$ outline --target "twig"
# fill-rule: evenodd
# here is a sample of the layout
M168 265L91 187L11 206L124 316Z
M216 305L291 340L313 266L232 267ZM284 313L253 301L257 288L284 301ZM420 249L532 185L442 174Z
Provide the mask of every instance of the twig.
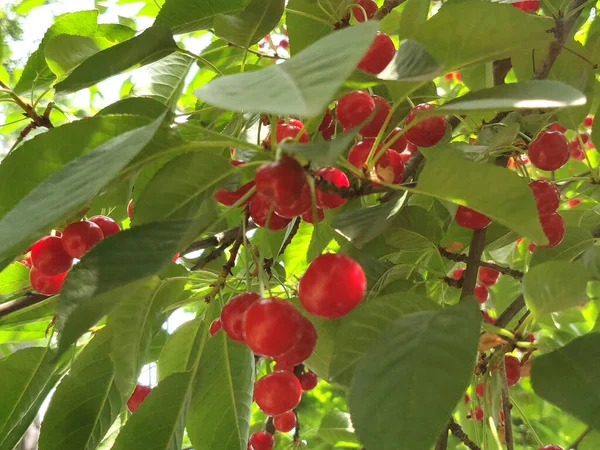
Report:
M449 425L447 425L441 433L435 445L435 450L445 450L447 449L448 437L448 433Z
M294 447L296 447L300 441L300 425L298 415L296 410L294 409L293 411L296 417L296 423L295 430L293 438Z
M459 424L452 419L450 420L449 428L453 435L457 437L461 442L471 450L481 450L479 446L473 441L469 437L463 430Z
M566 447L566 450L577 450L578 447L585 438L591 431L591 427L588 427L572 444Z
M494 85L498 85L505 84L504 80L506 76L512 67L512 62L510 57L501 60L497 60L493 62L493 77Z
M484 229L483 229L473 231L473 234L470 245L466 268L463 275L464 279L461 295L461 299L471 295L473 295L477 279L479 264L484 249L486 230Z
M381 20L387 15L394 9L406 1L407 0L385 0L382 6L374 13L373 19L377 20Z
M262 57L278 60L279 59L288 59L286 58L282 58L276 55L267 54L265 53L241 46L235 44L230 42L229 41L227 45L232 47L239 48L245 50L249 53Z
M0 317L3 317L20 310L34 305L43 301L50 297L43 295L39 294L35 294L30 292L21 297L14 300L10 301L0 304Z
M223 254L225 250L235 242L235 238L232 240L224 241L220 246L213 250L205 256L199 259L190 270L195 271L204 269L209 263L219 258Z
M511 411L512 408L509 395L507 379L504 361L503 358L500 365L501 391L502 406L504 414L505 434L505 443L508 450L514 450L513 432L512 428Z
M520 295L509 305L495 321L494 325L500 328L506 327L511 320L525 307L525 301L523 295Z
M421 164L425 159L420 151L416 151L409 159L405 165L404 178L406 180L410 179L414 179L416 173Z
M230 246L235 240L241 227L237 226L227 230L191 243L186 249L182 251L183 255L196 251L219 246L225 242L230 242ZM249 221L247 227L247 231L254 229L256 226L253 222Z
M53 128L53 124L51 122L49 118L49 114L53 106L53 103L49 103L43 115L38 115L34 108L30 105L22 100L10 87L0 80L0 88L6 91L20 108L23 109L25 116L32 120L32 128L41 127L49 128Z
M478 267L484 267L492 269L497 271L501 273L512 277L519 280L523 278L524 273L518 270L513 269L495 264L482 261L477 262ZM438 250L443 257L452 261L459 262L468 262L468 256L463 254L459 254L453 253L448 251L442 247L438 247Z

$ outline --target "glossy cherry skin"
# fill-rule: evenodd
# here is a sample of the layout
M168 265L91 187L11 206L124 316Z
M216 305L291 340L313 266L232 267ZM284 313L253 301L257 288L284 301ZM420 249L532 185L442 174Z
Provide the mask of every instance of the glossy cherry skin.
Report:
M243 318L246 311L252 304L260 299L260 296L256 293L248 292L236 296L231 299L223 306L220 317L222 326L224 330L231 339L240 342L244 342L243 325Z
M303 331L303 318L291 303L277 298L271 298L260 300L252 304L244 314L242 325L245 341L252 351L256 354L275 358L288 352L300 341Z
M456 268L452 273L452 278L455 280L460 280L462 277L465 269L463 268Z
M375 110L375 114L372 120L362 128L361 127L360 134L364 137L376 137L379 133L383 126L385 121L391 110L391 105L383 98L379 96L372 96L376 106Z
M489 295L487 286L481 285L477 285L474 289L474 296L476 297L480 304L484 304L487 300Z
M356 127L366 120L375 110L376 106L372 96L367 93L368 92L358 90L348 93L338 100L336 106L336 113L337 119L341 126L346 130Z
M582 161L585 160L586 156L585 152L577 139L575 139L569 142L569 150L570 158L576 160Z
M591 128L592 127L594 118L593 117L588 115L584 120L582 124L583 126L587 128Z
M554 213L560 205L560 193L554 184L548 181L542 180L536 180L529 183L529 186L532 191L535 198L539 215L543 216Z
M318 382L318 378L316 374L315 373L311 371L307 371L298 377L302 386L303 391L309 391L313 389L317 386Z
M214 199L225 206L231 207L248 193L255 185L255 181L251 181L239 187L236 191L230 191L223 188L218 189L213 196ZM251 200L248 198L238 206L242 206L246 204Z
M484 267L480 267L478 273L478 280L482 285L487 286L493 286L497 281L500 275L498 271L490 268Z
M317 333L313 325L309 320L302 316L301 317L301 336L298 342L294 346L294 347L287 352L275 358L276 362L281 364L285 367L293 367L296 365L300 364L310 357L315 347L318 338Z
M302 190L307 183L304 170L297 160L291 157L284 155L280 160L262 165L257 170L255 176L256 192L278 205L283 205L297 200L301 197Z
M324 167L319 169L315 173L316 175L321 177L339 187L349 187L349 181L344 172L334 167ZM347 200L334 193L325 192L316 187L315 191L316 203L319 208L336 208L344 204Z
M386 149L386 158L381 158L375 166L375 170L378 177L381 181L391 184L398 184L402 182L404 175L404 161L399 153L391 149Z
M97 215L99 216L94 216L89 219L90 222L94 223L100 227L103 233L104 237L107 237L111 235L116 234L121 231L119 224L111 218L103 215Z
M405 132L406 139L410 142L419 147L430 147L436 145L444 136L446 132L447 123L444 116L432 116L422 120ZM424 103L416 106L408 113L405 119L405 127L408 127L411 122L415 119L417 112L432 109L436 109L434 105Z
M65 228L61 239L64 250L73 258L80 258L99 242L104 238L102 230L99 226L92 222L87 221L73 222Z
M302 220L303 220L308 223L315 224L315 218L313 213L312 208L311 208L301 215ZM319 208L316 208L316 223L320 223L324 218L324 213L323 209Z
M354 3L355 5L359 5L363 8L365 12L363 12L360 8L355 8L357 7L352 8L352 12L354 17L357 22L363 22L366 20L371 19L374 15L378 8L376 3L372 0L355 0ZM365 14L366 13L367 17L365 19Z
M276 128L276 139L277 143L279 143L286 139L290 141L296 141L302 143L307 143L309 139L308 133L304 126L299 126L298 123L277 123ZM268 137L266 142L270 143L270 137Z
M549 242L548 244L540 247L550 248L554 247L562 242L565 232L565 225L564 221L561 216L557 213L553 213L546 216L540 217L540 221L544 232Z
M358 69L372 74L378 74L385 69L395 56L396 49L392 40L387 34L378 31L370 47L358 64Z
M265 431L259 431L261 432L256 432L251 435L249 439L249 444L252 448L252 450L272 450L275 444L273 435Z
M521 10L525 12L536 12L539 8L539 0L525 0L518 2L512 3L512 6L516 7Z
M520 378L520 373L521 369L520 362L516 357L509 355L505 355L505 368L507 379L507 383L509 387L512 386L518 382Z
M557 122L552 122L548 127L548 129L555 131L559 131L559 132L563 133L567 131L567 128L566 128Z
M576 198L574 199L569 199L567 203L570 208L572 208L576 206L581 203L581 200Z
M134 391L130 397L127 402L127 407L132 413L137 409L151 391L153 389L149 386L137 384Z
M542 447L541 447L537 450L563 450L563 448L557 445L551 444L550 445L546 445Z
M285 433L289 432L295 428L296 424L296 417L294 411L289 411L274 417L273 422L274 427L277 431Z
M348 256L341 254L327 253L319 256L312 261L299 284L299 299L305 309L313 315L326 318L334 318L343 316L353 310L363 299L367 286L366 277L362 268L357 262Z
M302 396L302 387L300 382L296 376L291 372L287 371L277 371L267 374L255 382L254 389L254 399L259 408L265 413L269 415L276 416L292 410L299 404Z
M324 114L322 121L318 129L319 131L323 131L329 128L333 125L334 125L334 119L330 108L328 106Z
M210 325L209 330L209 334L210 336L214 336L222 327L222 323L221 318L216 318Z
M300 198L296 201L285 204L279 204L275 205L275 213L281 217L289 219L299 216L311 209L312 203L310 188L307 183L303 189Z
M127 215L130 219L132 217L133 213L133 199L132 199L128 202L127 209Z
M44 295L54 295L60 292L67 274L66 272L58 275L52 276L46 275L40 272L37 268L33 267L30 271L29 278L32 288L37 292Z
M33 265L40 273L51 276L59 275L68 271L71 267L74 259L65 251L62 245L62 241L60 237L52 236L46 236L33 244L30 250L31 254L31 261Z
M402 134L388 147L400 153L401 153L407 150L408 142L404 134ZM384 143L388 143L400 133L402 132L401 128L396 128L390 132L389 136L385 139ZM415 147L411 154L417 149Z
M371 138L367 138L358 142L352 146L348 154L347 158L350 164L357 168L364 174L369 175L364 172L366 172L367 166L366 162L376 140ZM374 153L373 158L377 157L381 149L381 144ZM380 159L386 156L385 152L379 156Z
M457 209L455 219L457 224L465 228L474 229L472 230L482 229L486 228L492 221L490 218L482 214L467 207L461 205Z
M549 171L556 170L563 166L569 159L569 144L567 139L561 132L549 130L541 132L529 145L528 150L529 158L532 164L539 169Z
M268 229L274 231L284 229L291 221L291 219L281 217L271 210L273 205L268 199L261 195L254 195L249 204L249 215L258 227L266 227L268 221Z

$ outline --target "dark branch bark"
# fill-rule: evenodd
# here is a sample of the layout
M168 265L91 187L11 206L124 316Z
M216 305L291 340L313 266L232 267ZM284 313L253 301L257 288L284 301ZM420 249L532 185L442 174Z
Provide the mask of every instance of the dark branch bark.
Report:
M512 63L511 58L506 58L501 60L497 60L493 62L493 77L494 85L498 85L505 84L505 78L508 73L512 67Z
M43 301L50 297L44 295L32 293L28 293L22 297L16 299L11 301L0 304L0 317L3 317L20 310L34 305Z
M494 324L496 326L502 328L506 327L511 320L525 307L525 301L523 295L520 295L507 307L497 319Z
M566 450L577 450L582 441L586 438L591 431L591 428L588 427L572 444L566 447Z
M449 425L449 428L453 435L457 437L463 444L471 450L481 450L479 446L469 438L469 437L463 430L459 424L454 421L452 418Z
M437 441L435 446L435 450L445 450L447 449L448 437L448 431L449 425L445 427Z
M376 20L381 20L387 15L394 9L406 1L407 0L385 0L381 8L376 11L373 17Z
M463 286L461 295L461 299L473 294L477 279L479 265L484 248L486 231L484 228L480 230L475 230L472 237L468 254L467 263L463 276Z
M491 263L481 261L477 262L479 267L484 267L492 269L504 274L520 280L524 276L523 272L517 270ZM442 247L438 247L438 250L443 257L452 261L459 262L468 262L468 256L464 254L459 254L453 253L448 251Z
M514 445L512 425L511 411L512 407L509 394L508 387L507 378L505 369L504 359L501 364L500 370L501 380L501 394L502 406L504 414L505 434L505 443L508 450L514 450Z

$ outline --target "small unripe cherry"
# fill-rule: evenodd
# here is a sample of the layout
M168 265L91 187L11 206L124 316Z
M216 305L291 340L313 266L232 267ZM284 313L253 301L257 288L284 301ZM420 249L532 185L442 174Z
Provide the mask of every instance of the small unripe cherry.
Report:
M593 124L593 117L589 115L583 120L583 121L582 125L587 128L591 128Z
M528 153L531 163L536 167L540 169L549 171L556 170L563 166L569 160L569 143L563 133L556 131L548 130L540 133L528 146Z
M309 391L313 389L317 386L318 382L318 376L313 372L309 370L309 371L303 373L298 377L302 386L303 391Z
M373 74L378 74L386 68L393 59L396 53L396 49L393 42L389 36L382 32L378 31L370 47L358 64L357 69Z
M478 282L487 287L492 286L496 283L501 273L497 271L497 270L485 267L480 267L478 273Z
M376 106L375 110L375 114L372 120L367 124L361 128L360 133L363 137L376 137L379 133L383 126L391 110L391 105L383 98L379 96L372 96Z
M292 411L288 411L273 418L273 425L277 431L285 433L289 432L295 428L296 424L296 414Z
M341 126L346 130L351 129L359 125L363 122L375 111L376 105L371 95L364 91L356 90L345 95L336 102L336 117Z
M316 175L321 177L338 187L349 187L349 181L344 172L334 167L324 167L319 169L315 173ZM319 208L336 208L343 205L347 200L334 193L326 192L316 187L315 191L316 203Z
M255 177L256 192L275 203L281 205L298 200L301 196L302 190L307 183L304 170L297 160L292 157L284 155L280 160L264 164L259 167L256 172Z
M374 15L378 8L376 3L372 0L355 0L354 4L363 7L364 11L359 8L355 7L352 8L352 12L354 17L357 22L363 22L366 20L371 19ZM367 17L365 17L365 12L366 14Z
M301 316L301 336L297 343L287 352L275 358L276 362L281 364L285 367L293 367L296 365L300 364L310 357L317 343L318 336L313 324L305 317Z
M214 336L222 327L222 323L221 318L216 318L210 325L209 330L209 334L210 336Z
M489 295L487 286L481 285L477 285L474 289L474 296L476 297L480 304L484 304L487 300Z
M242 323L244 314L251 305L260 299L259 294L252 292L247 292L236 296L231 299L223 306L220 317L222 326L224 330L231 339L240 342L244 342L243 327Z
M551 445L546 445L539 448L538 450L563 450L563 448L559 446L554 444L549 444Z
M230 191L223 188L219 188L213 195L214 199L225 206L231 207L248 193L255 185L255 181L251 181L239 187L236 191ZM251 200L248 197L244 202L240 203L239 206L245 205Z
M291 219L283 218L275 213L272 203L262 195L254 195L249 204L249 215L256 225L260 227L266 227L268 223L268 229L274 231L284 229L291 221Z
M40 272L37 268L33 267L30 272L29 278L32 288L37 292L44 295L54 295L60 292L67 274L66 272L55 276L46 275Z
M54 236L46 236L33 244L30 249L31 255L31 261L34 267L41 273L50 276L55 276L67 272L71 267L74 259L64 250L61 238Z
M446 132L447 123L444 116L433 116L423 119L405 132L405 136L408 141L419 147L430 147L436 145L444 136ZM434 105L425 103L417 105L407 114L405 121L405 127L408 127L415 119L417 112L432 109L436 109Z
M296 375L288 371L275 371L267 374L255 382L254 389L254 399L259 408L266 414L274 416L279 415L292 410L299 404L302 396L302 386Z
M534 180L529 183L529 186L533 193L538 211L540 216L551 214L556 211L560 204L560 193L554 184L548 181L542 180Z
M99 242L104 238L102 230L99 226L92 222L84 220L85 221L76 222L69 224L64 230L61 239L64 250L73 258L80 258Z
M151 391L153 389L149 386L137 384L133 392L127 402L127 407L132 413L137 409Z
M548 244L540 247L551 248L557 246L563 240L565 233L565 225L564 221L560 215L556 212L539 218L544 232L549 242Z
M512 386L518 382L520 378L520 374L521 370L520 365L520 361L516 357L509 355L505 355L505 368L508 387Z
M111 235L116 234L121 231L119 224L111 218L106 216L100 215L90 217L89 221L98 225L101 229L105 238Z
M464 206L458 206L455 218L456 223L462 227L471 229L475 230L482 229L486 228L492 221L490 218L476 211Z
M265 431L259 431L261 432L256 432L251 435L249 439L249 445L251 445L253 450L272 450L274 446L274 439L273 435Z

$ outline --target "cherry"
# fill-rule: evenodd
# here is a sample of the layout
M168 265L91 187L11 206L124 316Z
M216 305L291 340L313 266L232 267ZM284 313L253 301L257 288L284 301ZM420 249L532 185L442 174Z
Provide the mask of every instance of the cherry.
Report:
M400 153L404 152L407 148L409 143L404 134L403 134L398 138L388 147ZM402 128L396 128L390 132L389 136L385 139L384 144L389 142L397 135L402 132ZM411 154L417 149L413 147Z
M286 433L292 431L296 426L296 417L294 411L289 411L274 417L273 424L276 430L280 432Z
M327 130L333 126L335 126L335 122L333 116L329 107L326 108L322 121L318 129L318 130L322 132L326 130Z
M127 407L132 413L137 409L151 391L153 389L149 386L137 384L134 391L130 397L127 402Z
M290 365L279 362L276 362L273 369L274 371L283 370L293 372L294 370L294 365Z
M311 208L301 215L302 220L303 220L308 223L314 224L315 223L312 208ZM317 219L316 223L320 223L324 218L324 214L323 209L317 208L316 211L317 215Z
M521 372L520 361L516 357L509 355L505 355L505 368L508 387L512 386L518 382L520 378L520 370Z
M458 225L462 227L471 229L475 230L482 229L486 228L492 221L490 218L482 214L467 207L463 206L458 206L456 214L455 219Z
M383 98L379 96L372 96L375 103L375 114L372 120L367 124L361 128L360 133L363 137L376 137L379 133L383 127L385 121L390 113L391 109L391 105Z
M255 176L256 192L273 202L279 205L283 205L298 200L301 196L302 190L307 183L304 171L301 165L294 158L284 155L280 160L262 165L257 169Z
M512 3L512 6L516 7L524 11L525 12L536 12L539 8L539 0L524 0L526 1L521 1Z
M469 395L465 393L464 396L464 402L465 404L469 404L470 402L470 397Z
M299 300L307 311L319 317L330 318L340 317L350 312L360 303L366 291L367 281L363 270L357 262L348 256L341 254L327 253L319 256L312 261L299 284Z
M62 245L62 238L54 236L46 236L33 244L30 249L31 255L31 261L34 267L42 274L52 276L58 275L68 271L71 267L74 259L65 251Z
M303 391L309 391L313 389L317 386L318 382L318 378L316 374L312 371L308 371L303 373L298 377L302 386Z
M556 131L563 133L567 131L567 128L564 127L557 122L553 122L547 127L551 130Z
M41 273L35 266L30 270L29 279L33 289L37 292L44 295L54 295L61 291L67 272L58 275L52 276Z
M231 207L249 192L255 185L255 181L251 181L239 187L236 191L230 191L223 188L218 189L213 196L214 199L225 206ZM251 200L248 197L244 202L239 205L240 207L246 204Z
M177 253L172 257L172 261L176 263L178 259L179 259L181 255L179 251L178 253Z
M593 117L589 115L583 120L583 126L587 128L591 128L593 124Z
M588 134L586 133L579 133L579 138L580 136L581 140L584 144L589 142L589 138L590 138Z
M481 312L484 319L487 323L494 324L495 322L495 321L490 315L487 311L484 310L482 311Z
M268 199L261 195L254 195L249 204L249 212L250 216L257 226L261 227L265 227L268 220L268 229L274 231L284 229L291 221L291 219L282 218L273 211L271 211L272 205Z
M363 173L365 173L367 166L366 162L376 139L368 138L360 141L353 145L350 150L347 158L350 164L351 164L357 168ZM380 152L381 146L378 146L377 150L374 153L373 157L376 157ZM379 156L380 159L385 157L387 153L384 153Z
M528 246L528 251L531 253L535 252L534 251L537 246L535 243L529 243Z
M90 222L94 223L100 227L102 231L104 238L109 236L117 233L121 231L119 224L111 218L103 215L97 215L99 216L94 216L89 219Z
M74 258L80 258L86 253L95 245L104 238L102 230L99 226L92 222L84 220L85 221L76 222L72 223L65 228L61 239L63 247L68 254Z
M398 184L402 182L404 175L404 162L399 152L390 149L386 149L386 158L380 158L375 167L378 178L383 181L390 184Z
M554 247L560 243L564 237L565 231L565 225L564 221L561 216L557 213L553 213L546 216L540 217L542 228L549 242L548 244L542 247L546 248L550 248Z
M349 93L345 95L336 102L336 113L337 119L341 126L346 130L351 129L359 125L363 122L375 111L376 107L374 99L366 92L358 90Z
M444 136L446 132L447 123L444 116L434 116L423 119L405 132L406 139L410 142L419 147L430 147L436 145ZM436 108L435 106L427 103L415 106L408 114L405 119L405 126L408 127L415 119L417 112Z
M276 126L276 139L277 143L281 143L285 139L292 141L297 141L301 143L308 143L309 139L308 132L304 127L302 123L297 120L293 123L278 122ZM270 134L266 139L267 143L271 142Z
M324 167L319 169L315 173L316 175L321 177L338 187L349 187L349 181L344 172L334 167ZM316 203L319 208L336 208L342 205L346 202L346 199L336 194L322 191L318 188L315 188Z
M364 10L364 12L359 8L354 7L352 10L354 18L358 22L363 22L366 20L371 19L374 15L378 8L377 4L372 0L355 0L353 4L361 6ZM365 19L365 17L365 11L367 16Z
M396 49L392 40L387 34L378 31L370 47L358 64L358 69L372 74L378 74L386 68L395 56Z
M244 342L243 325L243 320L244 314L251 305L260 299L260 296L256 293L248 292L236 296L231 299L223 306L220 317L223 329L231 339L240 342Z
M251 445L253 450L272 450L274 446L274 439L273 435L269 433L264 431L259 431L261 432L256 432L251 435L249 439L249 445Z
M482 285L477 285L474 289L474 295L478 300L480 304L484 304L487 301L488 297L488 289L486 286Z
M209 334L210 336L214 336L222 327L222 323L221 318L216 318L210 325L209 330Z
M287 39L283 39L279 42L278 47L279 47L283 49L287 49L289 46L289 41Z
M482 421L484 417L484 412L483 408L479 407L476 407L475 409L474 416L477 421Z
M285 204L281 204L275 205L274 210L277 215L285 218L290 219L303 214L311 209L312 203L311 195L309 186L306 184L303 189L300 197L298 200Z
M287 352L275 358L277 363L281 364L285 367L293 367L303 362L310 357L315 347L318 338L317 333L312 323L305 317L301 316L301 336L298 342Z
M541 132L529 145L528 150L529 159L534 166L540 169L549 171L556 170L563 166L569 160L569 144L565 136L561 132L549 130Z
M475 391L477 396L479 397L483 397L484 393L484 384L482 383L478 383L476 386Z
M27 252L25 255L25 257L23 260L17 261L19 262L28 268L32 268L31 252Z
M452 273L452 278L455 280L460 280L462 277L465 269L463 268L456 268Z
M548 181L542 180L536 180L529 183L531 189L535 198L539 215L543 216L554 213L560 205L560 193L554 184Z
M578 140L576 139L575 139L569 142L569 150L570 158L575 160L579 160L581 161L585 160L586 156L585 152L582 148Z
M292 410L299 404L302 396L302 387L300 382L294 374L288 371L276 371L267 374L255 382L254 387L254 399L259 408L265 413L269 415L276 416Z
M485 267L480 267L478 273L478 281L483 285L488 287L494 285L497 281L501 273L497 271L497 270Z
M542 447L541 447L537 450L563 450L563 448L559 446L554 444L549 444L551 445L546 445Z
M581 200L576 198L575 199L571 199L567 201L568 206L572 208L576 206L581 203Z
M133 213L133 199L132 199L128 202L127 209L127 215L130 219L132 217Z

